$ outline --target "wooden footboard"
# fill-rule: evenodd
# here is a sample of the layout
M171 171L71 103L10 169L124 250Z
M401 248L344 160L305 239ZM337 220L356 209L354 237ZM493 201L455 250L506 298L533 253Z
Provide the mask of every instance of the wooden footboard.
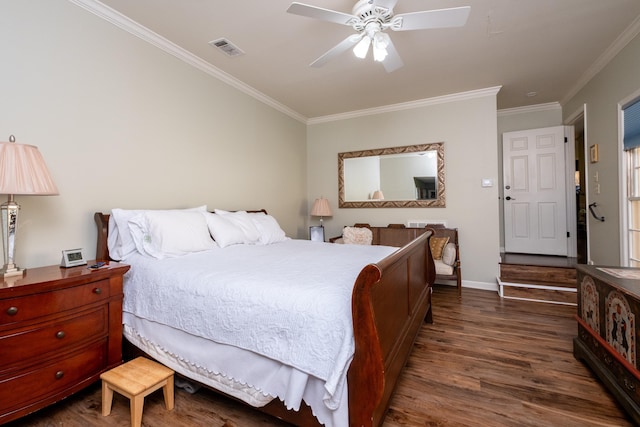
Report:
M424 233L416 239L379 263L366 266L359 275L354 286L352 307L355 339L355 355L348 374L350 421L350 427L380 426L402 369L408 358L420 327L424 321L431 322L431 299L432 285L435 279L435 269L428 242L431 233Z
M376 264L369 264L360 273L354 285L352 297L352 307L355 343L355 354L348 373L350 427L376 427L381 425L400 374L409 356L419 329L424 321L431 322L431 299L432 285L435 279L435 269L429 246L430 230ZM261 410L299 426L318 426L318 422L305 405L299 412L287 410L277 398ZM96 260L109 260L107 237L109 215L97 212L94 217L98 227Z

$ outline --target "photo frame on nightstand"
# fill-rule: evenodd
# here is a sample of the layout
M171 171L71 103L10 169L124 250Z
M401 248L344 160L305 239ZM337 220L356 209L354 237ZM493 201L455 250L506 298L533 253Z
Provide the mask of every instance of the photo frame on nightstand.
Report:
M310 239L311 241L324 242L325 240L324 227L322 226L311 226L310 229Z

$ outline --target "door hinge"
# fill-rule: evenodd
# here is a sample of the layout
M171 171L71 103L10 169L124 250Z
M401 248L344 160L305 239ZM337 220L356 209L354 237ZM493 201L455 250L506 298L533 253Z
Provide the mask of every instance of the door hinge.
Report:
M567 238L570 238L570 232L565 233L567 234Z
M568 143L568 138L566 137L564 137L564 142L567 143Z

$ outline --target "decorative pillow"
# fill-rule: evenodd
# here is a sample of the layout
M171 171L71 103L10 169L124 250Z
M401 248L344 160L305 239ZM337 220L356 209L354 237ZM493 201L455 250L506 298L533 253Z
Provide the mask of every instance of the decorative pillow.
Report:
M432 236L430 239L430 248L434 259L441 259L442 257L443 250L445 246L449 241L449 237L436 237Z
M128 221L130 231L138 252L159 259L181 256L193 252L197 252L212 249L215 245L209 233L203 213L195 211L150 211L135 216Z
M226 216L212 213L206 213L205 216L208 228L211 235L218 245L222 248L232 245L239 244L243 244L245 241L245 236L242 230L236 225L227 219Z
M285 234L285 233L280 227L277 221L273 216L262 213L249 213L250 217L257 229L260 235L258 243L262 245L266 245L283 241L288 239Z
M245 237L243 243L250 244L257 244L260 238L260 234L249 214L245 211L230 212L218 209L215 209L215 214L220 215L242 230Z
M455 264L456 258L456 247L454 243L452 242L448 242L445 246L443 251L442 254L442 262L446 264L447 265L452 266Z
M369 228L363 227L345 227L343 230L343 238L344 244L352 244L367 245L371 245L372 241L372 232Z
M154 212L159 210L135 210L113 209L110 216L109 225L108 246L110 257L116 260L123 260L137 250L135 243L133 240L128 223L129 220L138 215L148 212ZM197 211L206 212L208 206L204 205L196 208L169 210L160 210L163 211Z

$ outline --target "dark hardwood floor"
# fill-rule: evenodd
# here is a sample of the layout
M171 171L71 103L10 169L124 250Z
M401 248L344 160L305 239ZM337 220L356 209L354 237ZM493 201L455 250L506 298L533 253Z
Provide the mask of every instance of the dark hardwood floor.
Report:
M455 287L437 286L434 292L434 323L424 326L393 398L384 427L405 426L510 426L554 426L571 427L608 426L625 427L633 424L586 366L574 359L572 353L572 339L576 334L575 307L514 300L501 300L495 292L465 289L460 301ZM191 395L177 389L175 409L169 412L164 409L162 394L159 390L146 398L142 426L210 426L214 427L281 426L286 424L202 388L198 393ZM130 426L128 400L116 394L111 415L102 418L100 386L96 385L61 402L9 425L41 427Z

